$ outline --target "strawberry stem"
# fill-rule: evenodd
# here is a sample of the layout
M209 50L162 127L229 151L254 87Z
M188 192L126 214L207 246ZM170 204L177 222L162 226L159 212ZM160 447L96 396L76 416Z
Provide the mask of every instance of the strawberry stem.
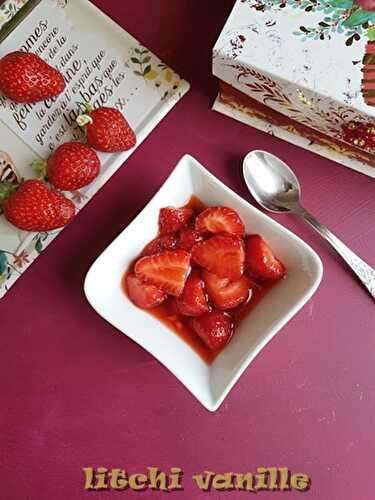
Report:
M78 103L79 107L82 109L82 113L76 117L76 122L81 130L84 134L85 136L87 135L86 126L86 125L91 124L93 123L93 119L91 118L91 114L93 110L93 107L88 103L84 103L80 102L82 103Z
M7 199L17 190L20 185L20 183L13 183L5 181L0 183L0 213L2 213L2 205L5 201Z
M93 123L93 120L90 115L86 114L80 114L76 119L76 121L79 126L83 131L88 123L89 124Z
M42 160L34 160L31 164L31 166L35 172L39 180L48 180L48 166L46 161Z
M83 103L85 104L82 104L85 111L85 115L86 114L90 115L91 114L93 110L93 106L92 105L88 103Z
M90 115L94 109L92 105L90 103L82 102L76 102L76 103L82 112L81 113L81 114Z

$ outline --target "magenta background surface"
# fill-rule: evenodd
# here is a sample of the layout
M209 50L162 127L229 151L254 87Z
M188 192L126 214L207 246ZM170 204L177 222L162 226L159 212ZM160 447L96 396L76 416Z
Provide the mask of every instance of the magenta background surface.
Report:
M170 494L177 499L243 498L251 493L200 493L189 477L202 470L246 472L261 466L278 465L310 474L313 483L308 493L259 492L261 498L311 498L325 500L373 500L373 488L375 401L375 327L374 304L326 244L298 220L285 216L274 217L309 243L321 255L325 272L321 286L315 296L256 358L215 415L206 411L161 364L99 317L86 302L81 284L91 263L151 198L184 153L189 152L241 196L247 196L240 174L241 158L252 148L267 149L289 162L301 180L304 204L367 261L375 265L375 181L210 111L218 87L210 72L211 49L234 1L144 0L131 1L94 0L97 5L191 82L192 89L155 131L1 301L0 398L0 497L4 500L75 500L88 498L163 497L163 492L84 492L82 466L120 467L132 472L143 472L146 466L183 467L185 491Z

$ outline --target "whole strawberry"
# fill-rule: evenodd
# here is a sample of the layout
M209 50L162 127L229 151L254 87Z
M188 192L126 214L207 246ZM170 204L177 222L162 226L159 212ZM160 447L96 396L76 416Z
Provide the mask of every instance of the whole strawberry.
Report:
M65 81L61 73L57 70L49 65L36 54L17 51L8 54L0 60L0 91L4 93L8 98L18 103L33 103L53 97L61 93L65 87Z
M39 180L33 179L24 181L4 202L2 206L6 219L19 228L26 231L49 231L63 226L72 220L75 214L75 205L61 193L48 187L45 183Z
M38 172L40 178L47 177L49 182L55 187L62 190L71 191L77 190L91 183L98 175L100 171L100 161L95 151L86 145L78 142L67 142L58 147L50 157L47 162L38 160L33 162L33 166Z
M136 145L136 136L128 123L124 117L117 109L108 107L102 107L94 110L88 105L86 105L86 113L77 117L77 122L79 126L85 129L87 141L88 145L96 150L110 153L128 150Z

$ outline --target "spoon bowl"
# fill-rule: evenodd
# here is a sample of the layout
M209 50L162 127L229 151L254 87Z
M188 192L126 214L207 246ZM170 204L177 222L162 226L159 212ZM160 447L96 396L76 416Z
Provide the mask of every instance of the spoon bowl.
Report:
M276 213L293 213L301 217L321 235L336 251L344 260L369 292L375 300L375 270L360 258L331 232L328 228L323 225L304 208L300 205L300 186L297 178L290 168L279 158L265 151L256 150L247 154L243 162L243 173L246 184L254 199L266 210Z
M243 173L246 184L251 194L260 205L271 212L288 212L299 204L301 190L298 180L290 168L281 160L277 157L265 151L256 150L248 153L244 159L243 164Z

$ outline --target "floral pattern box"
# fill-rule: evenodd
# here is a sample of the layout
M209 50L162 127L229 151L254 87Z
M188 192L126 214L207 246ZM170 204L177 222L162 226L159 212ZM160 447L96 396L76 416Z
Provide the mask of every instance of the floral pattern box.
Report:
M213 50L213 72L220 80L220 91L214 109L261 129L324 155L369 175L375 178L375 0L238 0Z
M35 52L62 72L66 81L66 90L56 99L30 105L16 105L0 94L0 179L30 178L34 175L29 163L38 158L46 159L57 145L72 139L82 139L81 133L75 121L80 109L80 103L89 103L94 107L102 105L114 106L125 114L137 137L137 147L167 113L189 89L189 85L141 44L87 0L7 0L0 6L0 57L11 51L20 50ZM28 233L18 230L0 214L0 298L4 295L17 279L58 234L61 230L45 233ZM79 211L124 162L133 150L122 153L114 154L99 153L102 165L101 174L93 183L79 191L65 194L72 199Z

